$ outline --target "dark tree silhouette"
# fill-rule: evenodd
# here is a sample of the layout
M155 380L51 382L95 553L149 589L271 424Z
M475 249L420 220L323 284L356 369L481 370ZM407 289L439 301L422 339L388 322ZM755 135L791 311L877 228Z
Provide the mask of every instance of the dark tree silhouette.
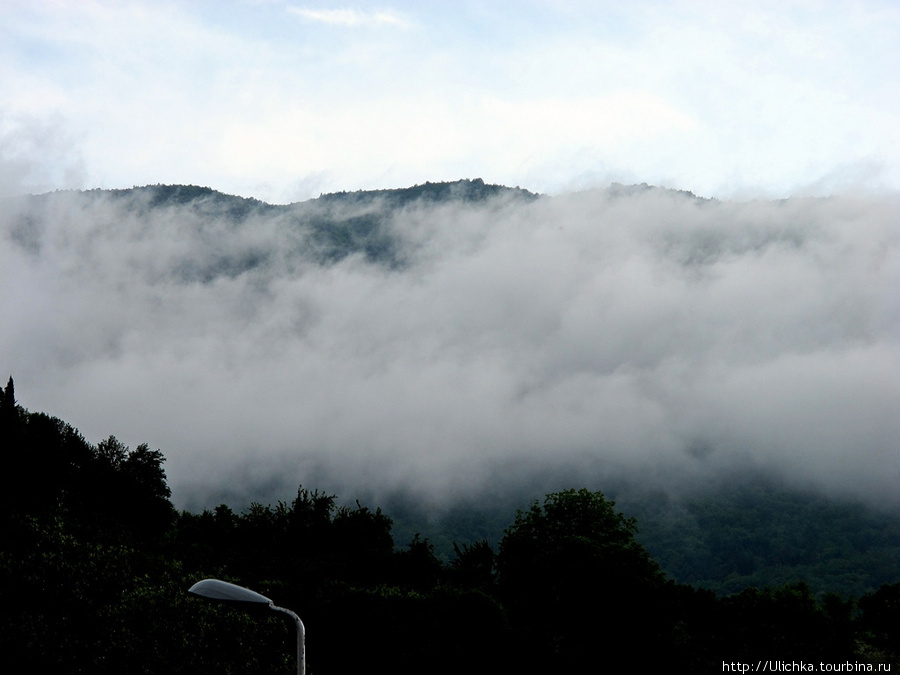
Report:
M500 543L498 565L501 596L511 613L511 619L531 646L531 654L547 660L542 667L569 672L573 669L597 664L597 654L610 650L621 652L651 641L660 644L662 640L664 607L660 601L665 579L657 565L634 537L636 526L634 521L615 511L613 502L606 500L602 493L580 489L549 494L542 505L536 502L526 511L520 511Z

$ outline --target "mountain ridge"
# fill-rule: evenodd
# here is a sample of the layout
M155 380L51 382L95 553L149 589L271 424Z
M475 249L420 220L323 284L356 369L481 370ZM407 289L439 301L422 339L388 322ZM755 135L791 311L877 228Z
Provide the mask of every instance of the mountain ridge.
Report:
M65 190L25 195L20 197L42 197L55 194L107 195L119 198L131 196L148 196L150 206L166 206L176 204L189 204L201 199L227 200L245 204L249 208L276 209L281 210L313 203L326 204L349 200L366 203L382 199L391 205L405 205L418 200L426 202L452 201L478 202L502 195L531 200L544 196L522 188L487 183L480 178L450 181L426 182L405 187L396 188L345 190L323 193L316 197L277 205L254 197L248 197L227 193L208 186L178 183L168 184L163 183L136 185L129 188L98 188Z

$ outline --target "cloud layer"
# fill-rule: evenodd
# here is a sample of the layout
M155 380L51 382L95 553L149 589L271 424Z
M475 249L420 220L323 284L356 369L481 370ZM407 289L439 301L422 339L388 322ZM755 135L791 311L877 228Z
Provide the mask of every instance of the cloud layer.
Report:
M672 489L741 470L766 470L827 491L898 503L900 417L900 240L896 196L766 201L707 201L669 190L612 188L527 202L415 204L390 212L374 204L336 215L351 217L375 210L401 247L403 265L390 268L357 255L322 265L305 227L312 205L229 220L211 202L151 208L137 197L69 193L5 202L0 217L0 368L14 375L22 405L66 418L94 442L113 432L131 447L144 441L163 450L177 500L203 499L230 482L258 486L321 482L371 493L407 488L440 498L482 489L497 477L570 470L586 475L627 475Z

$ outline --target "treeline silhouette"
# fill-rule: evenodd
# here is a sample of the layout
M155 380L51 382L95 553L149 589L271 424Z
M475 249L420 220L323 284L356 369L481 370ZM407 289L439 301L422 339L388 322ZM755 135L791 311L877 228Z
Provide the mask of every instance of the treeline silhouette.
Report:
M0 645L8 663L67 673L292 673L293 628L278 615L246 613L190 597L185 590L197 580L212 577L247 586L298 612L307 626L308 671L313 675L381 669L394 673L570 672L584 668L632 669L680 666L691 672L722 672L723 663L770 661L853 664L855 669L897 663L900 652L900 582L853 600L833 594L817 597L803 581L772 588L750 588L726 597L670 580L635 538L637 523L621 514L603 494L585 489L556 492L516 513L496 549L486 542L454 544L455 557L443 564L428 539L417 536L401 547L393 540L391 519L377 507L340 505L336 496L300 487L291 503L254 504L239 514L224 504L201 513L179 512L171 505L162 452L140 445L133 451L111 436L95 446L64 421L18 406L12 379L0 391L0 435L5 463L0 546Z

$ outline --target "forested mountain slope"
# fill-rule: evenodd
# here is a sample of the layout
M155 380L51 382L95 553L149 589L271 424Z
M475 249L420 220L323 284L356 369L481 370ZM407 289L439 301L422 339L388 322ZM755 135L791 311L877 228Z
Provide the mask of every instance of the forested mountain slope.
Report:
M338 505L334 495L299 488L293 501L235 511L224 504L202 513L176 512L169 502L162 453L140 446L133 452L111 437L94 447L63 421L19 407L12 379L0 393L0 433L10 477L0 518L0 644L8 658L51 667L57 672L133 673L158 672L293 672L291 628L271 615L244 613L187 597L187 587L201 578L215 577L248 586L300 612L307 627L309 672L344 674L366 666L376 652L391 660L395 672L496 672L498 668L533 673L596 666L596 652L646 653L641 662L663 665L675 659L695 672L721 672L722 662L781 661L854 665L855 670L898 664L898 584L886 585L853 601L833 594L819 598L802 582L764 589L748 588L727 598L670 581L635 536L637 525L600 492L564 489L517 511L496 548L485 541L456 544L454 559L442 564L428 539L417 535L404 547L395 547L391 518L379 509Z

